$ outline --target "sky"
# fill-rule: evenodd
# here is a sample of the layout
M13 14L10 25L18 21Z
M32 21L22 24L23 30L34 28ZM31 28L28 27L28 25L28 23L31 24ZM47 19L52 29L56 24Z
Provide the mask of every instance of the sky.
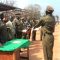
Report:
M41 8L42 13L43 13L48 5L51 5L54 9L54 14L56 15L60 15L60 10L59 6L60 4L60 0L15 0L16 2L16 6L22 8L24 8L29 5L34 4L39 4Z
M51 5L54 9L54 14L56 15L60 15L60 10L59 6L60 4L60 0L14 0L15 1L15 6L23 9L24 8L28 6L28 5L35 4L39 4L41 8L41 12L43 13L48 5ZM3 0L1 1L6 1L4 0ZM9 0L7 0L9 1L11 1ZM13 0L11 0L12 2Z

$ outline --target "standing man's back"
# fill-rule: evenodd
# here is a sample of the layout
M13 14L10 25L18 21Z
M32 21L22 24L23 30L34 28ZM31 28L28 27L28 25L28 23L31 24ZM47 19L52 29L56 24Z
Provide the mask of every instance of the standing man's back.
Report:
M53 50L54 42L54 38L53 34L55 26L55 20L52 14L54 10L51 6L48 6L46 10L46 16L42 17L38 24L33 28L37 27L42 26L42 34L43 32L42 37L42 42L44 55L44 60L52 60L53 54Z
M54 32L55 24L55 20L53 16L47 15L42 18L43 19L42 30L47 33L53 33Z

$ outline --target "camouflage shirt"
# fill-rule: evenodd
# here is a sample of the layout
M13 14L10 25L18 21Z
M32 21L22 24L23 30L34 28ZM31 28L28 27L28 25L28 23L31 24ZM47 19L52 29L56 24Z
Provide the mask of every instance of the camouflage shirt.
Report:
M55 20L54 16L47 15L43 17L42 17L39 22L39 23L34 26L37 27L42 26L43 32L52 33L54 32L55 24Z

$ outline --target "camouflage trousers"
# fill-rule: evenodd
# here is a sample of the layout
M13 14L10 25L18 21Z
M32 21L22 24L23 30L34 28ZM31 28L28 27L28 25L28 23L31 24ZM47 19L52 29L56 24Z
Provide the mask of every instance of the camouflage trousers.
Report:
M45 33L44 35L43 33L42 40L43 50L44 56L44 60L52 60L53 58L53 48L54 42L54 38L53 34L51 34Z

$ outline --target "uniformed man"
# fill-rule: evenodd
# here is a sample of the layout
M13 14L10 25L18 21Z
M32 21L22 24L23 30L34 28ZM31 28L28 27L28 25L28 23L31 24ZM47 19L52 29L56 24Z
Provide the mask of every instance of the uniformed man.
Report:
M13 21L12 22L15 28L15 37L18 38L22 38L22 32L23 26L21 21L16 18L16 16L15 16Z
M46 10L46 16L42 17L40 21L34 28L40 26L42 26L42 31L43 29L42 34L43 32L42 39L43 48L44 56L44 60L52 60L53 54L53 48L54 42L54 38L53 34L55 26L55 20L53 15L52 14L54 10L51 6L48 6Z
M22 26L22 38L26 39L26 34L27 36L26 32L23 32L23 30L26 30L26 21L24 17L21 18Z
M32 41L35 41L36 39L36 30L32 30ZM36 24L36 20L32 20L32 29Z
M8 34L6 25L3 21L4 16L3 12L0 16L0 20L1 18L0 23L0 45L3 44L8 41Z
M27 31L22 33L22 38L26 39L30 39L31 29L31 24L30 20L23 18L22 17L23 26L23 30L25 30Z
M13 31L15 31L12 23L9 18L8 14L5 14L3 21L6 25L8 34L9 36L9 40L13 39L14 37L15 32Z

